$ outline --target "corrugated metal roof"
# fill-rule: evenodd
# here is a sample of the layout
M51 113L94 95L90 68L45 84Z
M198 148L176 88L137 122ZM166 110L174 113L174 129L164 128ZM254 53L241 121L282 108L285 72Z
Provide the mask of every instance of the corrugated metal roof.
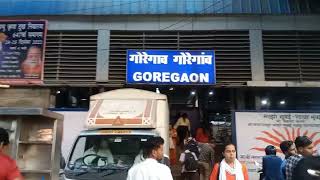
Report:
M252 14L307 14L320 13L320 0L235 0L7 0L1 3L0 10L0 16L38 15L118 15L141 14L227 14L231 13Z

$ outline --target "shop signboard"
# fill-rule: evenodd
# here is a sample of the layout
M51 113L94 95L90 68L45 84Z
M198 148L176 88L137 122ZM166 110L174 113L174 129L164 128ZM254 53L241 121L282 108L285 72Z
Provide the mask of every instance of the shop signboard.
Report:
M235 112L234 119L236 135L237 151L237 156L239 160L247 165L251 178L257 171L257 166L256 162L262 164L262 158L265 154L264 148L268 145L274 145L277 149L277 154L283 158L284 156L281 151L279 146L282 141L286 140L290 140L294 141L297 136L307 135L313 142L316 150L320 145L320 113L280 112Z
M16 85L20 85L41 84L43 79L43 75L44 55L46 36L47 26L47 21L43 20L0 20L0 84Z
M182 84L206 84L210 85L216 83L215 70L215 54L213 50L201 50L197 51L181 50L177 51L171 50L128 50L127 53L127 76L126 76L128 84L173 84L177 85Z

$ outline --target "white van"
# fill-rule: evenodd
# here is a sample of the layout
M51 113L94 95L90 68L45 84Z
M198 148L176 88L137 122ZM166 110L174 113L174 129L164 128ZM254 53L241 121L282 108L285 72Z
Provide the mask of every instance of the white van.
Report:
M135 89L118 89L91 96L90 101L90 108L86 122L87 130L81 132L77 138L66 162L66 166L64 170L64 179L81 180L125 180L127 175L127 171L133 164L138 162L141 156L143 143L149 138L153 136L160 136L165 140L164 149L165 154L169 155L169 113L167 97L164 95L148 91Z

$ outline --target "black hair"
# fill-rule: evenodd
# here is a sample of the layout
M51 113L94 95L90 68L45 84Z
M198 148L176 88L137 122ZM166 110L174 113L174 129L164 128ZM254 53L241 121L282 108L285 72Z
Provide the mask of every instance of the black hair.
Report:
M298 136L295 140L295 142L296 148L310 146L308 145L312 144L312 141L306 136Z
M193 138L189 140L185 146L185 149L195 153L198 158L200 154L197 141L196 142Z
M289 141L282 141L280 144L280 148L283 153L284 153L288 152L289 148L293 145L293 141L287 140Z
M8 145L9 143L9 135L7 131L5 129L0 127L0 143L3 143L3 145Z
M276 151L278 151L275 149L277 148L272 145L268 145L265 149L266 156L267 155L276 155Z
M188 114L187 113L183 113L182 116L182 117L185 122L188 117Z
M236 146L232 143L225 143L223 146L223 153L225 151L227 146L232 145L235 147L236 150Z
M148 139L144 146L144 151L145 151L144 153L147 157L151 155L152 151L157 149L162 145L164 144L164 139L160 137L152 137Z

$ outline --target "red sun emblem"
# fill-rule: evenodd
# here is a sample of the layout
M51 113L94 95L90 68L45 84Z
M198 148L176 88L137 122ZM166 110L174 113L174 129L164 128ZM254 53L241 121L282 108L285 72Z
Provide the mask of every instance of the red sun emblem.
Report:
M314 147L315 147L320 144L320 138L315 136L320 133L320 132L309 132L309 130L306 130L303 132L302 133L300 128L290 128L292 129L286 128L282 128L284 129L277 129L279 130L273 129L269 131L262 131L260 132L264 135L262 136L255 137L256 140L266 143L266 147L268 145L272 145L276 147L278 153L282 153L282 151L280 149L280 144L282 141L289 140L294 141L297 136L308 136L313 142ZM254 147L249 150L253 150L257 151L264 152L265 147Z

